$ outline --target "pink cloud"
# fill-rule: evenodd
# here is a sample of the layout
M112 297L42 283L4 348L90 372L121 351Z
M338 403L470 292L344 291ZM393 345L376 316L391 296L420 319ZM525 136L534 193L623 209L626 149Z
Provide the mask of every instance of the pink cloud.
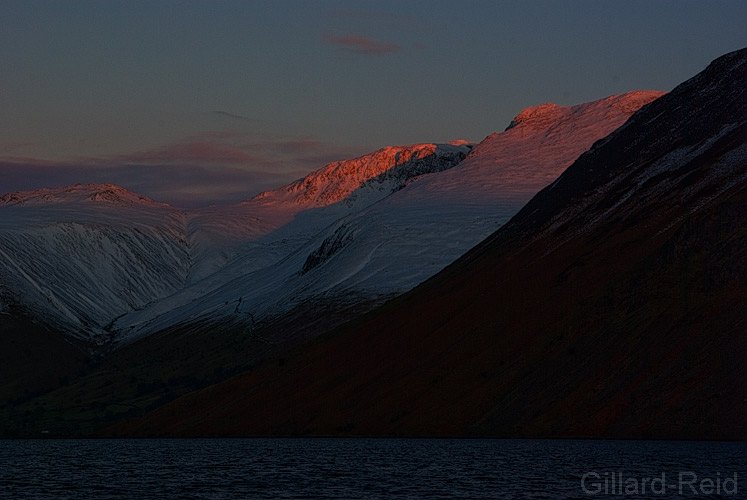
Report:
M178 143L152 149L104 157L89 157L63 161L55 161L0 154L0 195L13 191L91 183L113 183L145 196L176 206L193 207L241 201L264 191L282 186L330 162L358 156L364 152L323 142L307 137L296 137L261 135L232 132L207 132Z
M381 55L399 52L402 46L392 43L375 41L365 37L357 35L350 35L338 36L330 34L325 34L323 40L327 43L335 46L350 53L365 55Z
M99 164L50 164L33 160L23 161L0 161L0 196L9 192L30 190L46 187L56 187L92 183L110 183L121 186L138 194L179 207L197 207L220 203L228 203L242 201L262 191L275 188L294 180L297 176L275 169L255 169L225 166L206 166L171 164L123 164L119 165Z

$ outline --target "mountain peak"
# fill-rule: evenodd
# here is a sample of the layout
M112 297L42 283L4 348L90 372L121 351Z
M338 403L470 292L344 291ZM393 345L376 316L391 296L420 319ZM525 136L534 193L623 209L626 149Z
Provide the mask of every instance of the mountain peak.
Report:
M44 188L27 191L17 191L8 193L0 197L0 205L41 205L51 203L103 202L130 205L138 203L165 205L116 185L108 183L101 184L76 184L72 186L67 186L52 188Z
M554 103L545 103L539 105L526 108L519 113L510 123L506 130L513 128L521 124L542 122L543 123L550 121L564 108Z
M471 148L461 141L455 144L414 144L402 146L387 146L376 151L354 159L332 162L300 179L278 189L261 193L249 201L261 201L265 203L290 203L296 205L321 207L344 200L365 184L395 177L402 182L417 175L436 172L450 168L455 165L465 157Z
M535 130L540 130L548 128L567 116L595 112L604 112L612 108L625 113L631 114L646 104L662 96L666 92L647 90L638 90L614 95L601 99L573 106L562 106L552 103L546 103L524 109L513 119L505 130L509 130L517 127Z

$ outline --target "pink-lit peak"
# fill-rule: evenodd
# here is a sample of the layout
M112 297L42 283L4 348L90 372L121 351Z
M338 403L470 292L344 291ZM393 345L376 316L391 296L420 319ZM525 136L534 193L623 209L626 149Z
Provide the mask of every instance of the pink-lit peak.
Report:
M402 164L436 154L450 156L467 153L469 149L465 146L468 142L457 144L440 145L427 143L402 146L388 146L366 155L353 159L333 162L284 187L261 193L250 201L271 204L279 203L306 206L324 206L341 201L368 181Z
M624 113L631 114L643 106L662 96L666 92L659 91L641 90L615 95L602 99L573 106L562 106L552 103L547 103L526 108L519 113L511 122L506 131L521 125L528 126L534 129L542 129L554 123L566 115L587 113L592 109L605 109L614 108Z

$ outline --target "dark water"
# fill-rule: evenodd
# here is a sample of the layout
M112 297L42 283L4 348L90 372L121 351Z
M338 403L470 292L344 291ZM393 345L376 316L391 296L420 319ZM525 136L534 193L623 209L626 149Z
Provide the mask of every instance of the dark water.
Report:
M747 443L520 440L301 439L186 439L182 440L0 440L0 498L17 499L242 499L284 498L354 499L361 498L430 499L481 499L700 498L747 498Z

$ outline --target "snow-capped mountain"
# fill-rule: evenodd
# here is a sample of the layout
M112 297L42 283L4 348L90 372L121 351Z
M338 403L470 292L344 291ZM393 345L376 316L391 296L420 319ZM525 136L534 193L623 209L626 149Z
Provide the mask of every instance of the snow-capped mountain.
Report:
M699 74L637 112L621 127L593 145L496 232L425 283L335 332L288 355L283 364L268 363L201 391L197 391L119 426L118 435L153 436L471 436L548 438L746 440L747 436L747 369L747 48L718 58ZM478 158L471 158L438 176L451 176ZM335 246L321 245L320 259ZM542 107L539 114L559 111L554 107ZM507 131L521 130L521 120ZM337 239L345 246L346 232Z
M507 221L534 194L549 183L592 144L623 124L636 109L660 96L661 92L634 92L572 107L544 105L522 111L504 133L492 134L474 148L466 144L427 144L385 148L360 158L330 164L284 187L263 193L241 204L186 211L155 202L112 185L90 185L7 194L0 201L0 307L16 309L75 335L93 338L99 342L124 341L177 325L198 321L233 321L251 328L297 308L325 302L344 306L365 300L371 305L408 290L447 265Z
M373 304L404 292L434 274L502 225L534 194L557 177L579 155L626 120L634 110L660 96L662 92L635 92L573 107L552 106L552 110L542 114L533 108L516 117L520 124L503 133L490 135L462 161L451 169L442 168L438 157L430 169L389 169L355 190L339 187L361 185L359 180L351 184L336 163L289 186L257 197L249 203L320 204L338 201L323 208L300 212L292 223L265 238L210 278L164 300L118 319L115 327L129 335L162 329L177 323L232 318L252 325L314 302L341 308L365 300ZM247 268L245 263L255 261L279 240L303 234L302 243L269 267ZM378 173L382 168L370 169L370 159L364 169L356 161L354 172ZM373 154L372 159L396 157L389 148ZM301 232L313 226L313 234ZM414 150L422 155L423 146Z
M50 188L45 188L24 192L13 192L0 196L0 205L6 206L19 205L37 206L60 203L66 204L96 202L103 202L121 205L143 204L153 206L169 206L157 202L149 198L138 195L128 190L112 184L92 184L82 185L78 184L74 186L54 189Z
M268 266L282 258L330 221L353 209L350 203L329 210L277 234L272 239L260 240L290 222L303 210L332 203L356 190L357 206L364 206L398 188L412 176L448 168L462 160L469 151L469 146L414 145L405 147L390 147L353 160L333 163L288 186L264 193L244 203L189 211L174 208L109 184L93 184L10 193L0 197L0 311L11 308L71 334L105 343L112 340L112 323L117 318L168 297L200 281L199 291L224 284L226 274L208 279L242 253L249 254L239 265L243 272ZM321 189L323 196L311 196Z
M557 178L560 173L596 141L616 129L635 110L663 94L659 92L633 92L572 107L544 105L523 111L505 132L491 135L476 146L467 158L453 169L421 178L378 203L339 221L325 231L326 238L307 256L304 272L314 263L316 284L334 275L334 286L327 289L341 298L349 293L367 289L384 295L404 292L434 274L509 220L534 194Z

